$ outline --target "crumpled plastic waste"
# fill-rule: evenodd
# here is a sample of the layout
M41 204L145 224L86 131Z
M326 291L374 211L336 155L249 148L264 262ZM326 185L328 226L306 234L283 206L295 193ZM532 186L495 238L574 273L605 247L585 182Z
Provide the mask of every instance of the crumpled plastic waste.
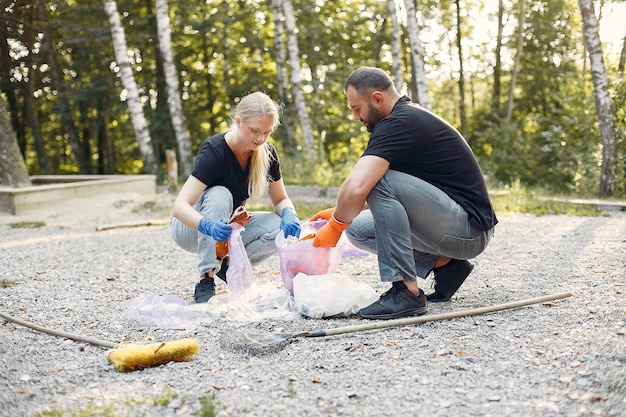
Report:
M184 300L177 296L173 295L160 296L152 293L147 293L133 300L127 308L125 312L127 317L136 321L143 325L148 325L166 329L174 329L189 330L197 328L207 316L207 308L206 304L189 304Z
M293 278L294 297L296 310L301 314L311 318L348 317L352 314L378 300L379 296L373 288L367 284L358 282L339 274L314 275L310 276L300 273Z

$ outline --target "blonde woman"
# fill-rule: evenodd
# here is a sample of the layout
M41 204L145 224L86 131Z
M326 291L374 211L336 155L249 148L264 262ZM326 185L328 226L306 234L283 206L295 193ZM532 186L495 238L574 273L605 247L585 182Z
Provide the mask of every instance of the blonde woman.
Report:
M196 303L207 302L215 293L214 275L224 279L228 261L216 262L216 241L225 242L233 231L226 221L235 209L249 201L253 202L259 199L267 188L275 212L250 212L251 217L241 235L249 258L252 264L260 262L275 253L275 237L282 230L285 236L300 236L300 223L294 206L287 194L281 174L279 159L275 147L267 140L279 123L280 108L267 94L256 92L242 98L234 112L231 129L208 138L200 146L192 173L186 181L175 201L170 226L172 236L176 243L184 249L198 254L198 270L201 280L196 284L194 296Z

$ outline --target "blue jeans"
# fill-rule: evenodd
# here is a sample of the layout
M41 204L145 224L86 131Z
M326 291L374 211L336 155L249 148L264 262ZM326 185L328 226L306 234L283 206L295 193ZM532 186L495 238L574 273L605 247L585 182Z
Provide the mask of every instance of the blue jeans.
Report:
M245 226L245 230L240 234L251 264L256 264L276 253L275 238L280 230L281 217L272 212L260 212L250 212L251 218ZM198 254L198 272L202 275L212 269L217 269L215 245L216 241L210 236L189 228L176 218L172 217L170 223L170 232L175 242L183 249ZM215 221L229 218L234 210L232 193L224 186L214 186L204 191L193 207L204 216Z
M378 255L379 270L382 282L393 282L402 280L416 281L416 275L425 279L439 257L443 256L455 259L469 259L475 257L484 251L493 234L493 230L482 232L469 223L467 212L444 192L436 187L414 176L389 169L366 198L370 210L361 211L346 231L349 241L359 248Z

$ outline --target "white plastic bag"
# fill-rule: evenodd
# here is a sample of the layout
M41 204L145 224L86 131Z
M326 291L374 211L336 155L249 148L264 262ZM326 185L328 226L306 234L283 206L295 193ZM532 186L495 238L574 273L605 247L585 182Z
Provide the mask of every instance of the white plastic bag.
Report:
M356 282L349 278L338 274L309 275L298 273L293 279L294 296L296 308L302 315L312 318L347 317L378 300L379 296L373 288L367 284Z

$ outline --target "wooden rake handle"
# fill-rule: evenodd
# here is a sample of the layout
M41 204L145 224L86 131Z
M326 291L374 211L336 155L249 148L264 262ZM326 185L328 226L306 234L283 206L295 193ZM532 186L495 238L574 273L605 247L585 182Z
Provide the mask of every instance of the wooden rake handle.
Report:
M404 318L382 321L376 321L364 324L341 327L330 329L294 333L292 337L322 337L363 331L419 324L427 322L446 320L457 318L474 316L484 314L536 304L542 303L559 299L563 299L572 296L571 291L561 293L496 305L473 309L438 314Z

